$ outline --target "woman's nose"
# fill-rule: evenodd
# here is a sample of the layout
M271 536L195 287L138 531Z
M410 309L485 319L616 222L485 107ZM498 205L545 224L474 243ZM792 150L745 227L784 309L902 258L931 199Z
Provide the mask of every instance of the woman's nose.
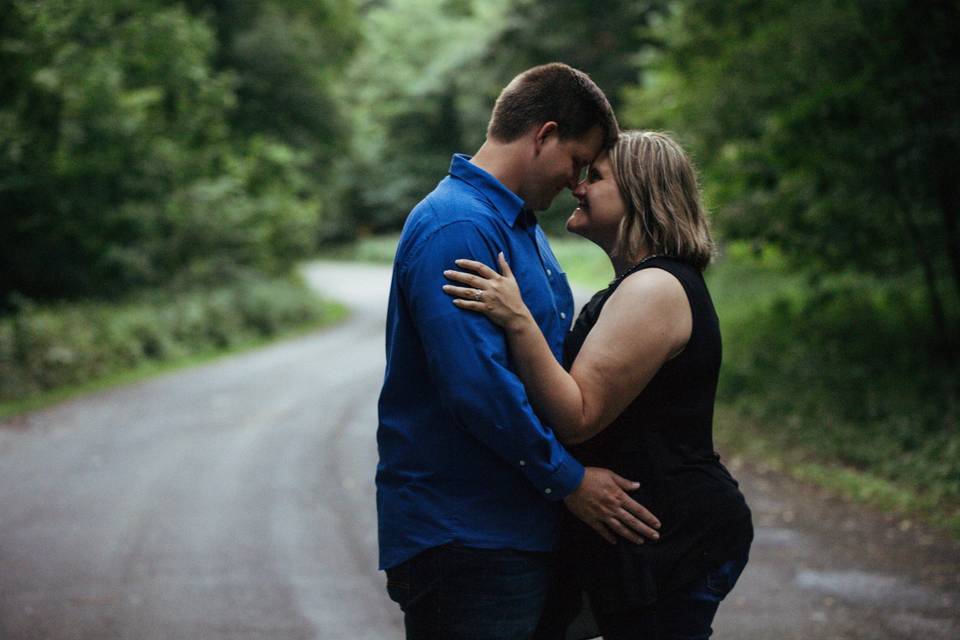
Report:
M572 188L573 195L578 198L583 198L586 193L587 180L583 179Z

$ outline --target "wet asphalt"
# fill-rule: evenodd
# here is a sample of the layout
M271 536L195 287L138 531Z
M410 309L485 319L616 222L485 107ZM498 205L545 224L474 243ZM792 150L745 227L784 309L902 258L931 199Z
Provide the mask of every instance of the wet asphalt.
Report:
M397 639L403 636L399 611L385 596L383 575L376 570L376 523L374 493L376 398L383 372L383 326L389 270L379 267L317 262L304 269L310 283L352 306L351 319L323 331L150 380L71 400L50 408L0 422L0 640L51 639ZM753 509L757 533L750 564L715 620L715 639L722 640L960 638L960 544L914 523L855 506L789 480L754 461L728 459Z

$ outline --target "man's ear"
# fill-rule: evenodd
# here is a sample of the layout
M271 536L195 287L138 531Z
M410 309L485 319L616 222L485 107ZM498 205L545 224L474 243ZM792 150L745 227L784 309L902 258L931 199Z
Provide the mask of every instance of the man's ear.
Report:
M558 124L554 121L547 121L541 125L541 126L536 132L534 140L536 153L539 153L546 140L552 135L557 135Z

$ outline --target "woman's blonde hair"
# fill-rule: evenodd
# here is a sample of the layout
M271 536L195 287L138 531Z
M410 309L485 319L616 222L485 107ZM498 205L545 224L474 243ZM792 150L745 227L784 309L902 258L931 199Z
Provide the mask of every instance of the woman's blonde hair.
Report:
M683 149L667 134L653 131L623 130L609 153L612 169L627 210L620 226L618 243L614 251L618 255L633 258L644 248L653 254L673 256L687 261L702 271L710 264L714 249L706 213L702 203L695 170Z

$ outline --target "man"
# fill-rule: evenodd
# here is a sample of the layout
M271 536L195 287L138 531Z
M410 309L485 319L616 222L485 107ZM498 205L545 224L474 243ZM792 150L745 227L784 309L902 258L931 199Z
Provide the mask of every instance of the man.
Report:
M484 316L459 311L442 291L444 270L454 268L454 259L468 257L493 265L500 250L512 266L526 302L559 360L573 311L572 293L532 211L546 209L564 188L574 189L581 171L615 141L619 127L602 91L583 72L556 63L536 67L517 76L502 92L495 105L484 144L473 158L455 155L447 178L410 212L396 254L387 320L387 366L379 407L377 487L381 568L387 571L389 595L403 608L408 639L466 638L498 640L529 637L536 626L549 583L561 503L610 540L612 531L636 543L642 534L652 536L655 519L624 492L637 486L605 469L585 468L561 446L531 410L522 384L514 373L503 333Z

